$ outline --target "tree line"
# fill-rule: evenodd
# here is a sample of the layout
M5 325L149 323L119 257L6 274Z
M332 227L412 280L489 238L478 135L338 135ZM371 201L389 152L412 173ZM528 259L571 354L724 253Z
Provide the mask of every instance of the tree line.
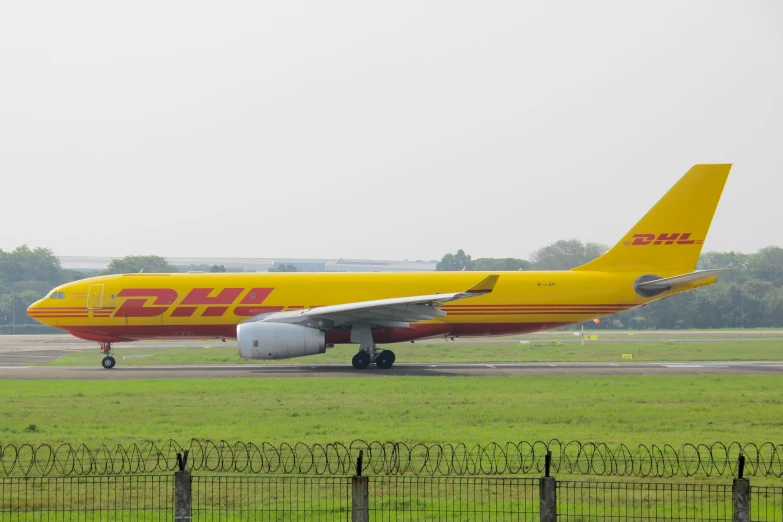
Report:
M719 276L716 284L672 297L608 318L599 325L587 324L588 328L635 329L723 328L783 327L783 248L771 246L752 254L733 252L708 252L701 255L696 269L735 268L730 272ZM17 324L16 333L33 333L46 330L27 315L26 308L59 285L93 275L146 272L151 273L171 273L180 271L161 256L130 256L112 260L105 270L90 274L62 268L59 258L49 249L21 246L10 252L0 251L0 333L10 333L12 323ZM590 261L608 250L605 245L583 242L574 239L558 241L534 252L529 260L512 258L473 258L462 250L444 255L435 269L457 271L566 270ZM224 272L228 269L222 265L192 265L184 268L189 271ZM269 271L296 271L294 265L281 265Z
M608 250L608 246L597 243L584 243L576 239L570 240L561 240L533 252L529 260L510 258L485 258L473 259L461 249L455 254L450 253L443 256L436 266L436 271L480 271L509 270L513 271L524 270L567 270L593 260Z
M26 310L31 304L40 299L50 290L58 285L82 278L84 274L76 271L63 269L59 260L50 249L42 248L31 249L22 245L11 252L5 252L0 248L0 333L10 333L13 329L2 326L14 324L23 326L15 328L16 333L32 333L45 330L45 327L35 327L29 328L24 325L38 324L27 315Z

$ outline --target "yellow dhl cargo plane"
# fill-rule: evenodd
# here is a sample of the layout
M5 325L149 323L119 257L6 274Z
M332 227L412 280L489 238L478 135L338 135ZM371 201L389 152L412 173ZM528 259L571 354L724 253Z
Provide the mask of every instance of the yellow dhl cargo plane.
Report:
M30 317L83 339L97 341L104 353L103 368L113 368L112 343L148 339L237 338L239 355L247 359L283 359L323 353L333 343L357 343L360 349L351 362L359 370L372 364L388 370L396 361L393 351L377 349L376 345L437 337L487 336L532 333L604 317L679 293L714 283L719 270L694 271L731 164L695 165L614 247L597 259L568 271L391 273L342 273L132 274L95 277L62 285L28 308Z

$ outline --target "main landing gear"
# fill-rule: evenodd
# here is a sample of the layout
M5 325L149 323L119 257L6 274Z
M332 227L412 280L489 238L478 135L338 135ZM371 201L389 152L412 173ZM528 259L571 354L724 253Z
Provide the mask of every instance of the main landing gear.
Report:
M374 363L380 369L388 369L392 367L396 359L394 352L390 350L384 350L378 351L375 346L371 346L371 351L360 351L352 358L352 364L355 369L366 369L370 364Z
M378 350L372 339L372 333L369 325L354 325L351 330L351 341L360 344L360 351L352 358L352 366L356 369L362 370L367 368L370 364L374 364L380 369L390 369L396 360L395 353L390 350Z
M111 343L107 342L101 342L100 345L100 349L105 355L101 362L103 369L111 369L115 366L116 362L115 358L111 354Z

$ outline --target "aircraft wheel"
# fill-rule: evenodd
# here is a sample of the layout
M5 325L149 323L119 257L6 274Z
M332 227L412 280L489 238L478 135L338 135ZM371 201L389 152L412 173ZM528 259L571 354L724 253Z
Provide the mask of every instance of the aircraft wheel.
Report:
M370 355L363 351L360 351L353 357L352 362L353 367L360 370L365 369L370 365Z
M115 366L116 362L114 358L111 356L105 356L102 361L102 365L104 369L111 369Z
M395 356L394 353L388 350L383 350L377 357L375 362L379 369L387 369L391 368L395 360Z

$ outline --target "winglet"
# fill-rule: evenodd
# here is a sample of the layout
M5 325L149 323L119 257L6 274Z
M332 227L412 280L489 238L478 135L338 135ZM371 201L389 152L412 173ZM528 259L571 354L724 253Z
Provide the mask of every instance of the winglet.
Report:
M463 293L468 294L481 295L491 293L494 287L498 280L499 275L490 275L483 279Z

